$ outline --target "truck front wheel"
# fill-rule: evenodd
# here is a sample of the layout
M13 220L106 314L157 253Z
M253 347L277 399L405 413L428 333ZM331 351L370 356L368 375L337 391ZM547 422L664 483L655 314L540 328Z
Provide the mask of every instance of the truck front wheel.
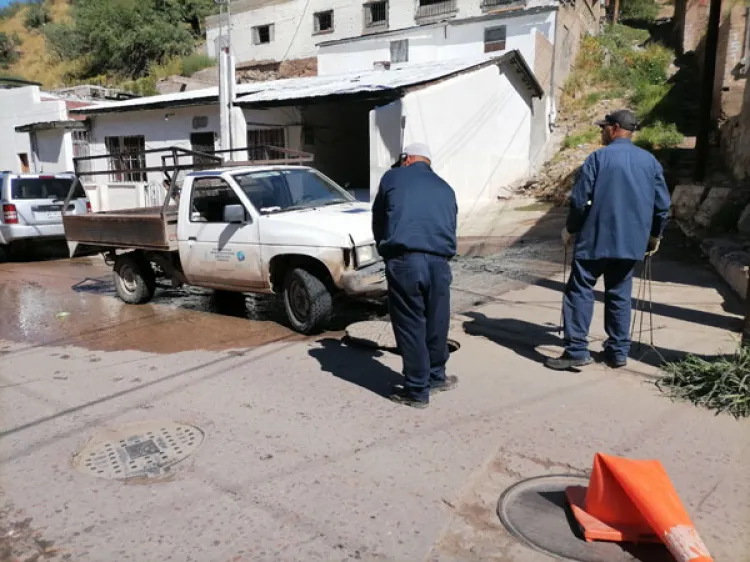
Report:
M155 274L151 265L145 258L133 253L118 256L115 261L114 268L114 277L116 293L121 300L129 304L142 304L151 300L154 294L156 286Z
M332 316L333 302L332 294L323 281L311 273L301 268L295 268L288 272L285 278L283 297L286 315L293 329L303 334L308 335L321 331L329 322Z

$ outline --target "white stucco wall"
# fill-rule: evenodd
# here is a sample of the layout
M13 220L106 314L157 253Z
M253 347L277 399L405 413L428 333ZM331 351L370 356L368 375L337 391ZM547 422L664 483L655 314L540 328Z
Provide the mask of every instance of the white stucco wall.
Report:
M39 87L34 86L20 88L0 89L0 170L8 170L18 173L22 171L18 154L27 154L30 166L33 172L33 157L30 137L28 133L16 133L15 128L33 123L63 120L67 119L67 111L64 101L58 100L42 101ZM70 155L62 151L61 158ZM63 169L66 164L62 163Z
M105 137L144 136L146 149L166 149L173 146L191 149L190 138L192 133L213 132L217 149L219 145L219 105L204 105L195 107L114 113L91 117L91 156L107 155ZM149 173L147 183L113 183L107 174L82 179L94 211L146 206L150 189L152 193L161 193L163 173ZM302 129L298 112L290 107L265 110L243 110L249 129L260 129L274 127L285 127L287 148L300 149ZM166 152L146 155L146 167L162 166L161 158ZM107 171L107 158L91 162L94 170ZM206 117L208 121L206 127L193 128L193 117ZM241 139L239 147L246 147L246 139ZM190 160L180 160L184 164Z
M446 60L481 56L484 52L484 29L506 25L506 50L492 53L498 55L510 50L519 50L530 67L534 68L535 58L536 32L544 35L550 42L554 42L554 12L548 12L483 20L469 23L447 22L442 25L408 29L399 32L360 38L352 41L320 45L318 53L318 75L339 74L343 71L354 71L371 70L376 61L390 61L390 45L392 41L409 39L408 63L400 63L398 67L438 60Z
M312 57L319 53L316 44L326 41L360 36L375 30L364 28L363 2L337 3L330 0L310 0L307 5L305 0L290 0L290 1L232 14L232 50L238 62L269 60L277 61ZM388 30L398 30L412 27L427 21L414 19L418 3L414 0L388 0ZM455 21L484 15L480 0L457 0L457 12L448 17ZM314 13L333 9L334 13L334 31L322 34L314 34ZM274 37L270 44L254 45L252 39L252 27L267 24L274 24ZM214 58L217 52L216 43L219 33L215 17L207 19L207 53Z
M371 174L371 197L375 194L382 174L388 169L398 153L399 124L401 115L405 116L404 145L414 142L426 142L431 149L434 170L454 187L462 213L495 199L503 187L527 175L530 170L529 156L531 133L530 96L525 89L517 89L517 79L509 77L496 66L491 66L408 94L399 102L374 110L370 120Z
M58 130L47 130L31 133L35 138L35 145L36 151L33 166L36 172L42 174L49 174L65 172L69 172L73 170L73 145L70 131Z

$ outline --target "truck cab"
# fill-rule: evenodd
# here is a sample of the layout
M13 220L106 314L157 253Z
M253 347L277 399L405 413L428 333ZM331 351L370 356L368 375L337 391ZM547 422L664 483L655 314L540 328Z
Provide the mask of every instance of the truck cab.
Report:
M359 202L331 180L313 168L302 166L255 166L246 168L207 170L187 175L180 192L177 226L177 237L181 267L188 284L232 291L281 294L289 321L295 329L305 333L324 322L331 313L333 294L340 291L352 296L369 297L383 296L386 287L383 262L378 255L371 228L371 212L368 204Z

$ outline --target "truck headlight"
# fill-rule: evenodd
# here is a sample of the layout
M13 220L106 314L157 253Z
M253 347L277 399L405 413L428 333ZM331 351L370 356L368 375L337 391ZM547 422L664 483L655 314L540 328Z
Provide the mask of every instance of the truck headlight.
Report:
M360 268L373 263L379 260L379 256L375 244L371 244L363 246L359 246L355 248L356 262L357 267Z

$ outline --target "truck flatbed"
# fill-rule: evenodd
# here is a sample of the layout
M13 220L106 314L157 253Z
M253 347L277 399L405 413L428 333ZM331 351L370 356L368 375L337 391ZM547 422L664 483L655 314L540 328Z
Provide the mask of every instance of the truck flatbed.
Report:
M64 215L63 220L67 241L87 246L101 248L127 248L156 251L178 251L177 234L177 220L178 210L177 206L164 207L155 207L131 209L96 213L85 215Z

